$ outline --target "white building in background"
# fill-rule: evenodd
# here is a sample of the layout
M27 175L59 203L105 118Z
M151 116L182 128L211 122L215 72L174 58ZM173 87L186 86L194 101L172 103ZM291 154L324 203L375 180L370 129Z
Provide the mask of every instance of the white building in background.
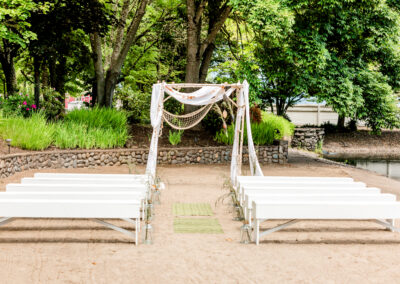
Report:
M325 105L319 104L298 104L288 109L287 114L291 121L296 125L320 125L327 122L334 124L337 124L338 118L338 114L330 107Z
M69 102L66 110L69 111L76 109L78 109L87 108L84 103L83 101L72 101L70 102Z
M318 125L318 126L327 122L331 123L336 125L338 121L338 114L330 107L323 104L319 104L313 103L307 102L309 103L298 104L294 106L289 108L286 113L290 119L292 123L293 123L297 126L308 125ZM269 108L267 111L271 111ZM346 118L346 122L348 121Z

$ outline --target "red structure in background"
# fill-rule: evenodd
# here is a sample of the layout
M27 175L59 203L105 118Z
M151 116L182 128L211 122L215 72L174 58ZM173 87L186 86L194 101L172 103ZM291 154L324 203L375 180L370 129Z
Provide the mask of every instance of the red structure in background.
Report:
M67 95L65 99L65 109L68 109L68 106L69 102L80 101L86 102L89 103L91 102L92 98L90 95L78 97L72 97L68 95Z

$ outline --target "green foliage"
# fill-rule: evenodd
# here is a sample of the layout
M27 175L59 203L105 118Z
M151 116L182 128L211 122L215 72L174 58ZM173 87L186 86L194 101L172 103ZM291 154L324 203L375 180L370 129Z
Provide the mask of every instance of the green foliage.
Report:
M287 136L292 136L294 129L294 125L282 117L267 113L263 113L263 119L261 123L252 123L251 126L253 140L256 145L268 145L272 144L274 140L280 140ZM222 130L216 133L214 140L220 143L229 145L233 145L234 139L234 130L235 126L233 125L228 126L226 131ZM247 144L247 129L245 125L244 134L244 143Z
M363 92L364 106L359 109L358 117L366 122L366 125L370 127L375 134L380 134L382 128L389 128L400 127L400 122L399 117L400 111L397 105L397 98L389 84L387 82L387 78L382 75L381 73L373 71L363 71L358 74L357 80L360 85L363 86Z
M177 145L181 142L181 138L183 133L183 131L173 131L169 130L169 134L168 138L170 143L175 146L176 145Z
M149 123L150 114L150 110L151 96L149 93L145 93L140 91L135 91L129 86L119 89L116 93L116 98L122 102L122 109L126 112L128 120L133 123L139 123L137 122L145 123Z
M362 1L317 1L303 0L297 1L287 0L283 1L269 0L230 0L240 20L245 21L251 28L249 32L237 24L237 28L227 27L227 37L229 41L229 49L220 49L218 53L226 54L233 53L233 58L221 63L231 76L240 77L239 73L248 79L251 88L257 93L252 99L263 106L275 107L274 111L283 115L289 107L304 97L316 97L318 101L328 103L341 117L349 117L353 120L365 120L375 133L382 127L396 127L397 109L393 107L393 93L400 88L400 11L396 1L370 0ZM235 28L239 35L245 32L245 36L234 37Z
M47 87L44 91L43 95L44 99L42 100L40 104L41 110L46 116L48 120L55 120L61 118L64 114L64 110L65 106L61 95L53 89Z
M263 112L262 117L262 122L270 125L275 129L279 131L279 133L275 133L275 140L281 140L282 138L292 136L294 132L295 125L284 118L285 117L275 115L271 113Z
M320 155L324 154L323 153L323 141L321 140L319 141L318 141L315 149L315 153L319 154Z
M210 110L206 116L205 116L201 122L201 123L204 128L204 129L208 131L214 135L217 131L221 129L223 125L223 123L220 116L216 111L212 110Z
M27 118L19 117L12 117L3 119L0 123L0 134L3 139L12 139L11 144L12 146L30 150L44 150L50 146L53 140L54 130L54 125L46 123L46 117L41 113L33 113L31 117Z
M1 107L3 114L7 117L16 116L20 116L27 117L31 116L33 112L37 109L35 104L34 103L33 97L28 94L24 94L20 93L7 97L9 98L3 98L2 96L0 103L1 103Z
M5 40L10 43L18 45L22 47L26 47L26 44L31 40L36 38L36 34L30 30L31 24L27 21L32 11L36 10L39 8L35 1L27 0L0 0L0 38ZM47 6L43 5L40 8L45 11Z
M309 82L310 93L318 97L320 101L324 101L342 116L349 117L354 120L360 119L365 120L374 132L379 132L380 127L395 127L396 108L393 107L393 91L399 87L400 65L400 54L399 50L400 40L400 13L385 1L340 1L320 2L315 5L310 1L293 1L294 8L305 12L299 13L296 19L298 26L297 32L311 30L315 31L315 37L310 39L326 51L325 67L319 72L315 72Z

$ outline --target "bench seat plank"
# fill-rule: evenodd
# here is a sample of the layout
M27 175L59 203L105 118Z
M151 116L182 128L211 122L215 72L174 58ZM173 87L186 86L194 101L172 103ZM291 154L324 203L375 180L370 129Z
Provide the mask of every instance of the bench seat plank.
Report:
M37 183L46 184L93 184L116 185L146 185L146 181L136 180L131 180L125 179L121 180L111 179L89 178L76 179L62 178L24 178L20 180L22 184L33 184Z
M145 192L147 191L147 187L143 185L117 185L91 184L84 185L80 184L41 184L9 184L5 187L7 192L24 191L32 192L33 191L74 191L78 192L83 191L102 191L106 192L123 191L128 191Z
M277 180L282 180L289 181L293 180L298 181L309 181L338 182L351 182L355 181L351 178L345 177L309 177L283 176L238 176L237 179L238 182L253 181Z
M111 200L113 201L97 200L93 201L85 200L30 200L23 199L2 200L0 198L0 216L9 217L34 218L140 218L140 201Z
M102 179L114 179L121 180L119 179L138 180L146 180L148 179L148 175L142 174L144 175L124 174L100 174L78 173L35 173L33 178L59 178L66 179L64 178L73 179L91 178Z
M371 202L373 201L363 202L346 201L338 202L322 202L318 201L298 202L281 202L253 201L253 216L257 219L351 219L395 219L400 218L400 202Z

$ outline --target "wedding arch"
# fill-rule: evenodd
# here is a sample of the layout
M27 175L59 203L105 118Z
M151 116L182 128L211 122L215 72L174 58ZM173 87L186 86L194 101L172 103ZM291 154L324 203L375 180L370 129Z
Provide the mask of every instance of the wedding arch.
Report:
M251 175L263 176L258 160L253 141L250 124L249 93L249 86L246 80L242 83L230 84L176 84L158 83L153 85L151 103L151 124L153 128L152 136L147 164L146 173L150 175L154 178L156 173L158 146L158 141L164 121L174 129L183 130L191 128L198 124L203 119L213 106L216 103L222 100L226 100L235 105L237 109L235 124L234 141L232 150L231 169L230 177L233 185L236 185L236 180L237 176L241 175L241 169L243 152L244 126L246 122L249 160ZM197 110L187 114L179 115L172 114L164 109L164 102L172 98L183 104L189 105L200 106ZM197 89L196 91L189 93L179 91L183 88ZM231 98L236 95L236 102Z

